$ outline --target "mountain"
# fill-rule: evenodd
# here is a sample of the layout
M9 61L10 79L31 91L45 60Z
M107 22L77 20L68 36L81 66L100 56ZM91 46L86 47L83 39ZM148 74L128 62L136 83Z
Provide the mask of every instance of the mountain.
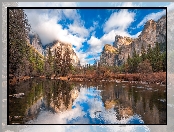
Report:
M44 50L42 46L42 43L40 39L38 34L29 34L29 41L32 46L39 52L43 55L44 55Z
M70 44L64 43L60 41L57 40L53 42L48 44L47 45L45 48L45 55L47 55L48 50L49 46L52 53L52 55L54 55L54 51L58 48L61 48L61 52L62 58L64 54L66 49L68 48L70 52L71 63L75 66L79 66L80 65L80 61L78 57L73 49L72 45Z
M142 45L146 51L149 45L153 48L155 46L156 42L160 43L164 50L166 47L166 16L162 16L158 21L150 20L148 20L145 24L143 29L141 33L138 37L139 38L132 38L124 36L116 35L115 37L115 41L112 47L110 44L110 47L118 49L116 53L110 53L110 55L106 57L106 56L108 53L108 52L105 47L101 53L100 60L101 64L114 65L120 66L121 65L127 60L129 54L131 58L134 50L140 55L141 55L141 51ZM108 45L107 43L104 47L107 45ZM108 61L109 60L111 61Z
M52 52L52 55L54 55L54 50L59 47L62 47L62 57L64 53L66 48L68 48L70 52L70 56L72 60L73 61L71 61L74 66L80 65L80 62L78 57L74 51L71 44L67 44L59 41L58 40L54 41L53 42L48 44L45 46L42 45L41 39L40 39L38 34L34 33L33 34L29 34L29 40L28 40L31 45L40 53L44 56L47 55L48 47L50 47Z
M114 47L109 44L106 44L103 49L103 51L100 57L100 63L104 64L115 65L114 63L115 57L118 53L118 49Z

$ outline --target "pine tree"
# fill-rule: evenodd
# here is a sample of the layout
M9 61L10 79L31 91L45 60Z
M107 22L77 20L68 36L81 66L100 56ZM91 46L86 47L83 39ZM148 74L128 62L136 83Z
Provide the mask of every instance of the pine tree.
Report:
M141 52L141 56L143 62L146 58L146 52L143 44L142 43Z
M128 55L127 62L128 66L128 70L126 71L131 72L132 72L132 58L131 60L129 53Z
M130 58L130 62L131 62L129 66L129 70L131 73L135 73L137 70L138 65L140 62L140 58L138 54L136 52L135 47L133 50L133 54L131 60Z
M161 56L159 43L156 43L155 47L152 49L152 56L151 61L152 67L154 72L158 72L158 71L162 70L162 57Z
M62 73L63 68L62 65L63 64L62 57L62 47L57 47L55 50L55 61L54 59L55 63L55 70L54 68L56 76L60 76Z
M152 73L152 67L149 60L146 60L144 61L140 63L139 62L138 68L137 68L139 73Z
M56 49L54 50L53 63L53 73L56 74Z
M63 59L63 66L62 64L63 68L63 74L61 75L65 76L71 71L72 67L71 59L70 52L69 48L66 48L65 51Z
M153 55L152 50L150 43L148 46L147 53L147 58L151 63L152 61L152 53Z
M23 10L21 9L9 9L8 16L9 14L9 26L8 24L9 32L9 39L8 37L9 43L8 42L9 50L9 73L14 75L16 76L20 76L24 69L19 69L21 68L25 67L24 66L23 62L25 53L25 49L27 45L27 39L30 28L30 26L28 23L27 17Z
M48 77L52 77L51 76L53 73L53 58L50 46L48 49L48 53L46 57L46 62L45 66L46 64L45 68L46 72L45 70L46 73L47 78Z

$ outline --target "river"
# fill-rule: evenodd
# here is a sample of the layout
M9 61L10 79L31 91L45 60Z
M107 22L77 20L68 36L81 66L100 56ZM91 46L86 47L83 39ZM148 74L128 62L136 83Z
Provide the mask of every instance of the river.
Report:
M8 108L9 124L166 124L167 120L166 118L167 114L166 103L166 85L156 84L150 84L134 82L107 82L103 81L99 82L68 82L57 80L42 79L38 78L32 78L34 79L27 80L15 86L9 88L8 94L9 94L8 104Z

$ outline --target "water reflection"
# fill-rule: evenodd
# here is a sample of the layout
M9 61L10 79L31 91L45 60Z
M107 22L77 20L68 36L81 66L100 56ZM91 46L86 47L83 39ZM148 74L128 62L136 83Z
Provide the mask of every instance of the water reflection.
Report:
M33 79L24 82L17 86L10 88L9 93L9 124L17 124L15 123L23 124L87 124L151 124L166 124L166 95L165 91L166 87L158 85L138 84L134 83L132 84L127 82L121 83L113 83L103 82L97 83L73 82L67 83L69 82L54 80L37 79ZM17 95L23 93L19 98L13 95Z

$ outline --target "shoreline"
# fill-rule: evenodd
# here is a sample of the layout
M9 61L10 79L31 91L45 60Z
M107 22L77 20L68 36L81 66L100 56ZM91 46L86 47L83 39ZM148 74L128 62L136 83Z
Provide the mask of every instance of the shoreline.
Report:
M71 75L64 77L58 77L56 76L52 77L38 76L37 78L49 79L54 80L59 80L68 81L73 82L71 81L86 82L115 82L119 83L124 82L139 82L151 84L151 83L162 84L166 85L166 72L159 72L157 73L144 73L146 74L137 73L129 74L131 73L120 74L116 74L104 76L88 75ZM25 76L17 77L12 76L14 75L9 75L9 85L14 85L20 82L25 81L29 79L36 78L34 77Z
M93 81L97 82L101 81L118 82L118 83L121 82L140 82L153 83L162 84L166 84L166 72L159 72L157 73L151 73L147 74L149 73L142 74L138 73L131 74L127 73L129 74L118 74L110 76L103 76L105 77L98 76L94 77L96 76L87 76L87 74L84 78L84 76L70 76L70 81Z

